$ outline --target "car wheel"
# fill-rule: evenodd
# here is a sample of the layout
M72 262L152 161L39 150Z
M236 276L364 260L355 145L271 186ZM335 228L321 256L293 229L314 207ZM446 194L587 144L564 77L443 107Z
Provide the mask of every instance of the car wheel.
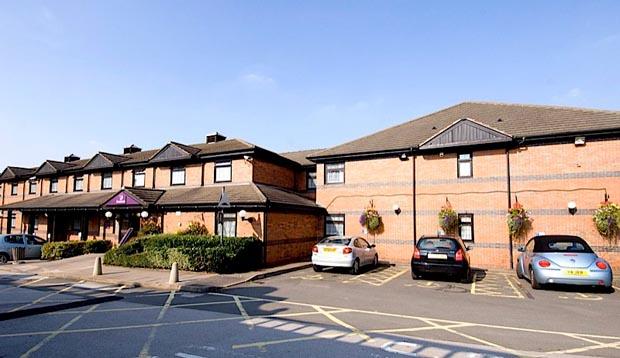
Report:
M417 280L421 278L421 275L420 274L416 274L412 269L411 274L411 276L413 280Z
M5 253L0 253L0 263L4 264L8 262L10 259L9 255L8 255Z
M540 289L541 287L541 286L537 281L532 268L531 267L529 271L531 287L534 289Z
M462 275L461 280L465 283L471 283L472 281L472 273L471 268L468 268Z
M359 259L356 259L353 264L351 268L350 272L352 275L356 275L359 274L360 268Z
M322 267L317 265L313 265L313 270L316 272L321 272L323 268Z
M519 261L517 261L516 274L518 278L519 279L523 279L524 277L523 273L521 271L521 265Z
M374 256L373 267L377 267L379 264L378 255L376 255Z

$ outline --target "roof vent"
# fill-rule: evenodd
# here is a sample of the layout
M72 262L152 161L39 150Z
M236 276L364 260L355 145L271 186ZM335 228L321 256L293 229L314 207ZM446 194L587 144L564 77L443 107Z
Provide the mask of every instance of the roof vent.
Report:
M123 150L123 154L129 154L139 152L143 151L142 150L141 148L136 146L133 144L128 147L125 147Z
M226 138L227 137L217 132L213 132L215 133L208 134L206 137L206 143L213 143L225 140Z
M432 130L436 130L437 129L435 125L434 127L433 125Z
M64 162L67 163L75 161L80 160L80 157L77 156L73 154L71 154L69 155L64 157Z
M502 118L498 118L497 121L498 122L503 122Z

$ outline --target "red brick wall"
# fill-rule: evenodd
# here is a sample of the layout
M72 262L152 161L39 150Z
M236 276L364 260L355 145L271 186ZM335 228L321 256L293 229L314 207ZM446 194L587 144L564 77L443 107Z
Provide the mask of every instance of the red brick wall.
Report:
M267 265L273 265L300 260L308 260L310 256L312 247L322 235L323 229L323 222L321 217L313 214L297 213L269 212L267 218Z
M254 159L252 162L253 168L253 182L258 183L267 184L290 189L294 189L296 184L296 174L293 169L258 159Z

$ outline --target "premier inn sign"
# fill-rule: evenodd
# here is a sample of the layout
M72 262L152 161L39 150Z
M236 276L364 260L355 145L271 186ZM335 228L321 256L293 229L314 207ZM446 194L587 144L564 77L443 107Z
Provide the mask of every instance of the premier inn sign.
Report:
M132 196L127 194L125 191L121 191L105 203L104 206L107 207L124 206L122 207L133 206L142 206L142 204Z

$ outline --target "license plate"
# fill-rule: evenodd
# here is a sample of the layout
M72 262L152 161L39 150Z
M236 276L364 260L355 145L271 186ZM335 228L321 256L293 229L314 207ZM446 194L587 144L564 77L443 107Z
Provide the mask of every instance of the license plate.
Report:
M336 248L325 248L324 247L323 252L330 252L328 253L336 252Z
M564 273L569 276L581 276L579 277L587 276L589 275L587 270L578 270L571 269L567 270L564 270Z
M441 254L429 253L427 257L430 259L440 259L447 260L447 254Z

